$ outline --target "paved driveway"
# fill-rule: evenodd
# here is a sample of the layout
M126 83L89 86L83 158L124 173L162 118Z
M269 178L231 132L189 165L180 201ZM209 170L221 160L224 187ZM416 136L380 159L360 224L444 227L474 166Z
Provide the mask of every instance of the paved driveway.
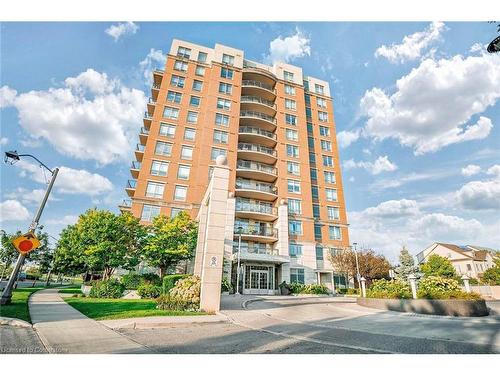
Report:
M477 318L436 317L390 312L370 309L359 306L352 300L340 298L322 298L270 297L257 301L249 302L249 297L241 297L225 296L222 303L223 311L230 319L231 323L189 324L176 324L168 328L140 330L120 329L120 333L160 353L500 353L500 317L496 316Z

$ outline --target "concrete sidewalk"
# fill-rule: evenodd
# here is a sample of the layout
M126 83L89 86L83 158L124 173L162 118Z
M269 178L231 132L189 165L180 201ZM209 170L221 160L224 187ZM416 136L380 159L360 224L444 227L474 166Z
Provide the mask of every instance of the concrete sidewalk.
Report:
M29 309L33 325L45 347L49 353L101 353L105 354L118 353L154 353L150 349L131 340L87 317L66 303L59 295L57 289L45 289L32 294L29 300Z
M224 315L220 314L214 315L204 315L182 316L159 316L143 317L109 320L101 320L99 323L111 329L138 329L161 328L165 328L174 324L207 323L212 323L227 322L228 318Z

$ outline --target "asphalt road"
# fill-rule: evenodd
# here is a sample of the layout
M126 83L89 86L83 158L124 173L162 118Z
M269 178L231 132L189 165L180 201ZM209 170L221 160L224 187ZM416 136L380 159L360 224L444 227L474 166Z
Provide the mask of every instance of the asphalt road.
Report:
M0 354L37 354L48 353L36 333L32 328L24 327L18 327L6 325L0 325Z
M239 305L241 301L229 296L223 300L224 313L232 320L227 323L189 324L173 325L169 328L149 329L120 329L120 333L149 348L158 353L272 353L305 354L324 353L337 354L360 353L409 353L414 354L433 353L500 353L500 317L464 318L425 316L414 314L404 314L370 309L359 306L352 302L338 298L293 299L275 298L249 303L245 310Z

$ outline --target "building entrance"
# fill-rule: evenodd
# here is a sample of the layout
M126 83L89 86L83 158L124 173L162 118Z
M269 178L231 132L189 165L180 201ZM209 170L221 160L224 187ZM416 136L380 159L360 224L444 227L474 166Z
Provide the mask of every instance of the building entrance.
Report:
M275 278L275 266L247 265L245 265L244 270L244 283L243 294L274 294L275 286L274 288Z

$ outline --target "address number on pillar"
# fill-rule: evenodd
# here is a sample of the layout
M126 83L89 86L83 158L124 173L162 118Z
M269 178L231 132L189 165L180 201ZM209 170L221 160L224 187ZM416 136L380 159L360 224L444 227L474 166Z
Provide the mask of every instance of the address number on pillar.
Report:
M217 267L218 261L217 257L216 256L212 256L210 259L209 264L210 267Z

